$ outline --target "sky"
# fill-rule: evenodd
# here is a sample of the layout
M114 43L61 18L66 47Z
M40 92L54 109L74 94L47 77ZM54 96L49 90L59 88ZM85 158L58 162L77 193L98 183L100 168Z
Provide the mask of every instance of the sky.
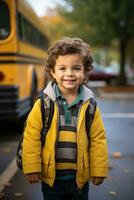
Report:
M46 13L47 15L47 10L50 9L54 9L57 3L63 4L63 0L27 0L31 6L35 11L39 17L41 17L45 15Z

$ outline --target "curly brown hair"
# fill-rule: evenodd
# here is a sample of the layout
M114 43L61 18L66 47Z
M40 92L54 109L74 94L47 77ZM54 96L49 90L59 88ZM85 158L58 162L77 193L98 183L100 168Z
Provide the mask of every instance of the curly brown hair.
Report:
M45 65L48 71L50 72L50 70L54 70L55 64L57 59L59 55L63 56L69 54L80 54L82 56L84 68L84 71L87 72L91 71L93 68L93 58L91 54L90 46L81 39L79 38L66 38L61 40L60 40L54 44L54 45L49 48L47 52L48 54L48 56L45 62Z

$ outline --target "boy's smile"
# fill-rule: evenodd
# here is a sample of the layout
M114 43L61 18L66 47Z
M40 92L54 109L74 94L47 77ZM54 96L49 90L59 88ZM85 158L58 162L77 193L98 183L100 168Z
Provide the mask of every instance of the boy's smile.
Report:
M51 71L53 77L56 81L62 93L63 92L77 92L77 91L79 87L83 81L84 77L84 69L82 57L78 54L72 54L70 55L58 56L55 66L53 71Z

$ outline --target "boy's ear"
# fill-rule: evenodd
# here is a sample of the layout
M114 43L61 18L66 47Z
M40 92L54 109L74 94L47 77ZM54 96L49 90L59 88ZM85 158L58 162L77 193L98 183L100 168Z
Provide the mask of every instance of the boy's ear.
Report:
M53 68L50 72L51 76L55 79L55 74Z
M84 73L83 83L86 84L88 80L88 74L86 73Z

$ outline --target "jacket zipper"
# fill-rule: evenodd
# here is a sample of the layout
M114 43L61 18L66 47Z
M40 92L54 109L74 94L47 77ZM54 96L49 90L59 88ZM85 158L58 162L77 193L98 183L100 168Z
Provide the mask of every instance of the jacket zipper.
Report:
M55 149L55 153L56 151L57 146L59 135L59 107L57 102L54 103L56 104L58 109L57 116L58 116L57 119L57 129L56 136Z
M79 119L79 114L80 114L80 111L82 107L82 104L80 106L78 111L78 116L77 116L76 133L77 134L76 137L77 137L77 165L78 165L79 145L78 145L78 119ZM81 189L79 188L78 185L77 185L77 190L78 190L78 192L80 194L81 193ZM76 178L77 178L77 172L76 172ZM76 184L77 184L77 181L76 181ZM77 179L76 179L77 180Z

